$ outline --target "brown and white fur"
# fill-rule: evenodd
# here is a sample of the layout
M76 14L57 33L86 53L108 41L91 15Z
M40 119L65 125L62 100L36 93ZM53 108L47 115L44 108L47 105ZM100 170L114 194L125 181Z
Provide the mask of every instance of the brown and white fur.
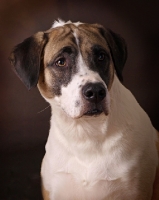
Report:
M131 92L122 85L122 70L126 61L127 53L126 46L124 40L118 35L98 24L92 24L65 22L59 20L54 23L51 29L36 34L15 47L10 58L17 74L26 86L29 89L37 85L41 94L50 105L52 110L51 125L46 147L46 152L42 164L41 173L44 199L55 200L150 200L152 196L154 179L158 162L158 158L156 146L157 138L157 133L147 115L137 102Z

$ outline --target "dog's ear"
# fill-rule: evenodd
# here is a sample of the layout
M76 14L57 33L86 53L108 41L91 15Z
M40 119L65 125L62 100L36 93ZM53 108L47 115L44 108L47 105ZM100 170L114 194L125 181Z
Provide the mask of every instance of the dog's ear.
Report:
M27 88L30 89L35 86L37 85L39 76L40 66L42 54L44 47L47 41L47 37L45 33L41 32L39 32L34 35L26 39L15 47L10 55L9 59L14 68L15 71L18 76Z
M102 35L106 40L108 44L111 54L113 60L116 73L120 81L123 81L122 73L127 57L127 47L124 39L119 35L115 33L109 29L104 29L104 27L100 26L99 28L100 32Z

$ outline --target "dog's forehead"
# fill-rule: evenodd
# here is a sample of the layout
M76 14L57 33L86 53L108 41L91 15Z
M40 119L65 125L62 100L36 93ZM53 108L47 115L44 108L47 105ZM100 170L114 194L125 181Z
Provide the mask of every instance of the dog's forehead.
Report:
M83 51L87 49L92 47L94 45L99 45L104 48L108 50L109 49L107 43L105 39L100 32L98 26L94 24L88 24L77 22L78 23L73 23L69 21L70 22L65 23L63 22L55 24L57 23L55 23L49 32L49 47L51 44L51 48L57 51L66 46L73 46L77 48L77 46L81 48L81 51L83 48Z

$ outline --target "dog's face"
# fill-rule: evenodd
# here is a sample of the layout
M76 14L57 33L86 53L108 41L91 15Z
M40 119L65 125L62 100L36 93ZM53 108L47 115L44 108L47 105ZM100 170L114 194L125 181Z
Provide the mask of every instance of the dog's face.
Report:
M45 32L40 32L27 39L16 47L11 55L11 60L19 77L29 89L38 84L38 87L43 97L52 105L56 104L61 109L69 116L72 118L79 118L85 116L96 116L102 113L108 116L109 110L109 93L113 80L114 74L115 72L121 81L122 77L122 70L126 60L126 47L124 41L121 37L109 30L105 30L101 25L93 24L73 23L69 22L64 24L56 22L52 28Z

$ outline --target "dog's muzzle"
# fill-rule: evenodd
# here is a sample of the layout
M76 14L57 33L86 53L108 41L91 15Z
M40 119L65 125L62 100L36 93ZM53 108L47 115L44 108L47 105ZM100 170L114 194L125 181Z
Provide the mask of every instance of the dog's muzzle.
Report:
M101 83L87 83L87 84L83 86L82 90L82 94L84 98L87 102L89 104L89 108L87 112L86 111L85 115L90 115L88 116L94 115L98 115L102 113L103 112L103 108L102 104L103 104L102 102L106 96L106 90L103 84Z

